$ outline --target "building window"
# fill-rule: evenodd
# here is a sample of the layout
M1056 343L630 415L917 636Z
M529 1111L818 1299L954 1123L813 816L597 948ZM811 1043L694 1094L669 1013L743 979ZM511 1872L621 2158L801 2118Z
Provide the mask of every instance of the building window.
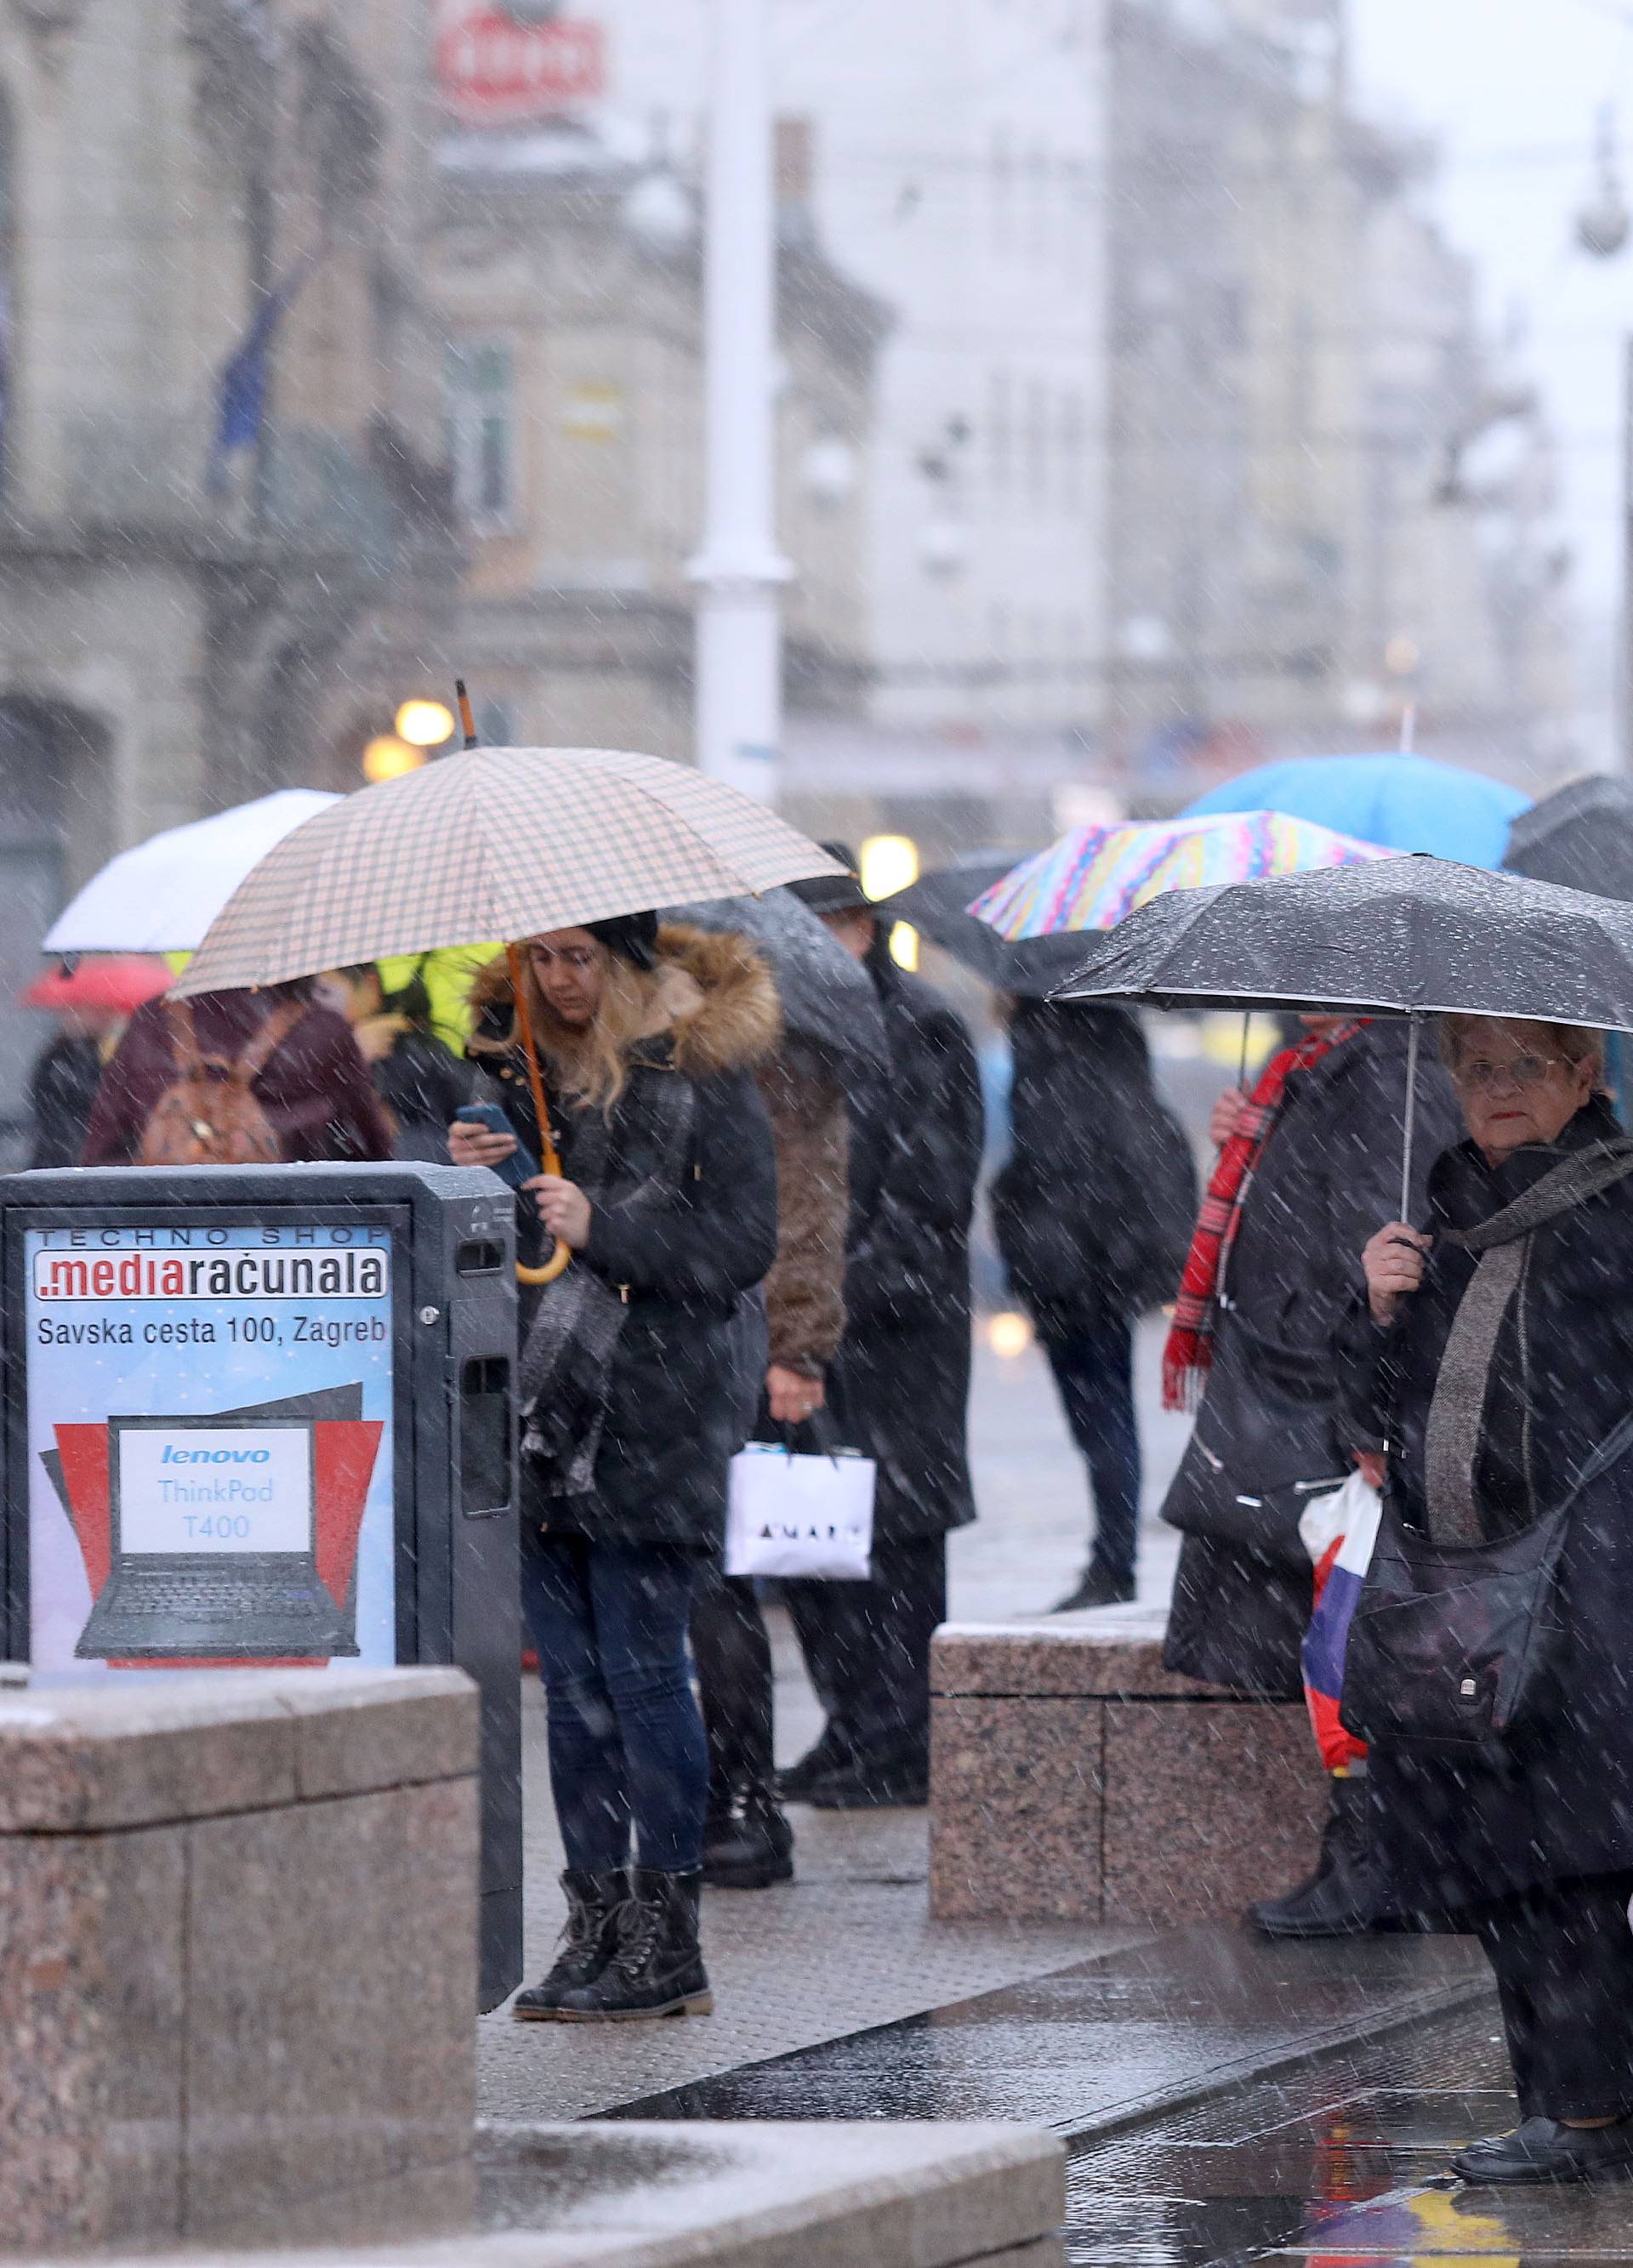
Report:
M447 365L448 452L457 510L474 527L492 529L506 526L514 516L516 500L515 431L513 353L507 342L465 341L449 349Z
M1024 443L1026 469L1024 485L1030 499L1038 504L1046 502L1048 493L1050 462L1050 404L1048 390L1041 379L1030 380L1027 389Z
M1011 234L1016 175L1014 154L1009 131L1004 126L995 126L992 131L989 164L990 197L989 216L990 239L994 250L1001 253L1009 249Z
M1011 485L1014 436L1012 398L1009 373L1004 369L989 372L987 391L987 454L991 490L994 497L1006 496Z

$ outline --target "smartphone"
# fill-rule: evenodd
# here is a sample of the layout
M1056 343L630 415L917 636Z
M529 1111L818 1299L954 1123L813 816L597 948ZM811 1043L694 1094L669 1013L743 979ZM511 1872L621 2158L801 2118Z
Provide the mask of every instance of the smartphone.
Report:
M495 1102L463 1105L454 1115L458 1122L477 1124L491 1131L513 1135L519 1145L511 1154L490 1168L506 1184L518 1190L542 1168L521 1140L503 1108Z

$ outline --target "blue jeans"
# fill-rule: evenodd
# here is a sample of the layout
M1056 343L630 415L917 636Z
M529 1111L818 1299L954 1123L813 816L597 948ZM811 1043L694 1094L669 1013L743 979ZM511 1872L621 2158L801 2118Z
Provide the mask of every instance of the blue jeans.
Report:
M686 1874L699 1867L708 1783L708 1756L703 1721L692 1691L686 1640L691 1598L700 1564L695 1553L667 1544L611 1546L569 1535L541 1535L524 1520L521 1559L521 1609L538 1655L548 1702L548 1749L553 1795L569 1867L597 1871L624 1867L633 1853L642 1867Z
M1094 1564L1121 1578L1134 1572L1142 1477L1141 1455L1133 1393L1131 1327L1121 1318L1107 1318L1090 1326L1044 1334L1044 1344L1074 1441L1087 1462L1091 1482L1096 1523L1092 1555Z

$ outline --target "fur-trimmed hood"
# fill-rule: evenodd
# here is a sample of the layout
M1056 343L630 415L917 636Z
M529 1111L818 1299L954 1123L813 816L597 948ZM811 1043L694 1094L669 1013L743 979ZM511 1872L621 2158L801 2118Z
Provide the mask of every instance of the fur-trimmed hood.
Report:
M774 1052L782 1037L781 1008L769 965L752 942L739 933L708 932L686 924L664 924L655 943L658 963L651 1016L635 1037L636 1041L669 1037L676 1070L696 1079L755 1066ZM490 1042L510 1028L511 984L507 959L501 954L478 972L470 994L480 1032ZM574 1035L558 1026L538 1040L564 1067L571 1070Z

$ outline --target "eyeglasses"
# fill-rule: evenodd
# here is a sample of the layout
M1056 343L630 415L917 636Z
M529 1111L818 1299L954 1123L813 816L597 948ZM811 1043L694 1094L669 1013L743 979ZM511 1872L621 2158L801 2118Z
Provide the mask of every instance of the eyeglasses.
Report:
M575 973L584 973L596 965L597 954L595 947L553 948L531 945L528 949L528 957L535 968L544 973L558 965Z
M1526 1054L1500 1064L1479 1057L1461 1064L1453 1074L1458 1084L1477 1093L1491 1092L1503 1083L1520 1091L1541 1087L1560 1059Z

